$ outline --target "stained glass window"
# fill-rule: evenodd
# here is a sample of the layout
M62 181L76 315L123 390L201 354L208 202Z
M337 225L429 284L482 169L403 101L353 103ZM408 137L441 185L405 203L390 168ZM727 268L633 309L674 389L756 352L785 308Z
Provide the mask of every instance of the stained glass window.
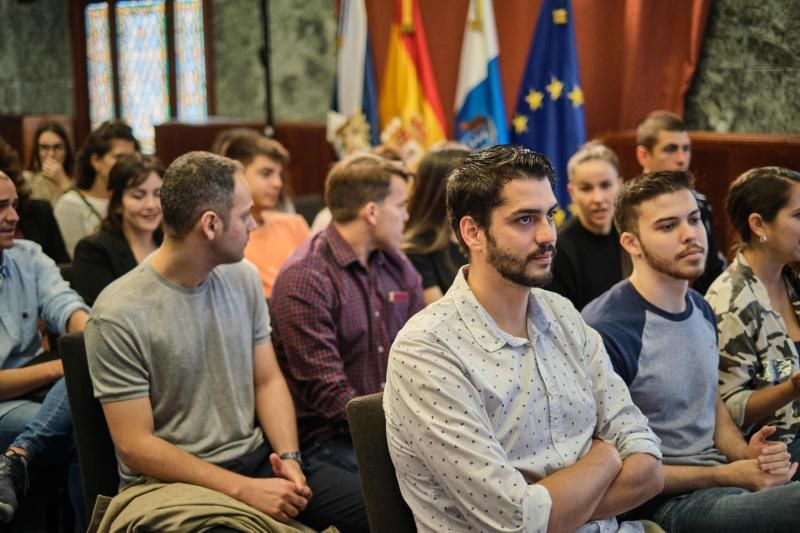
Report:
M175 36L177 63L176 67L177 83L177 97L178 117L183 120L197 120L207 117L206 73L205 65L204 34L202 4L202 0L176 0L174 5L175 13Z
M166 121L170 115L167 75L165 4L164 0L132 0L117 2L118 69L120 78L121 117L130 124L145 153L153 153L155 149L154 125Z
M207 117L207 99L203 12L203 0L113 0L106 2L89 2L85 8L90 119L92 128L111 118L122 118L131 125L145 153L155 152L154 125L164 122L177 115L181 120L198 120ZM113 8L116 19L116 58L112 57L110 13ZM167 35L167 6L172 6L172 20L175 35ZM169 42L174 42L176 65L170 65L167 51ZM175 68L176 87L170 85L169 68ZM170 93L175 95L176 109L170 109ZM112 59L116 59L117 80L113 75ZM115 109L115 93L119 96L119 109Z
M90 105L89 110L91 127L94 128L104 121L115 116L113 92L113 83L108 13L109 7L107 2L88 5L86 11L87 59L88 66L89 92Z

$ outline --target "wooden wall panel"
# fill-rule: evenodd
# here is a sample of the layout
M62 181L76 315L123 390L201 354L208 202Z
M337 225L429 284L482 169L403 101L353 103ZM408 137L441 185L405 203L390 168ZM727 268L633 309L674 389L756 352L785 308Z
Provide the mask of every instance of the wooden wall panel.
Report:
M294 195L321 194L324 186L325 177L334 160L333 149L325 138L325 125L312 123L277 123L275 138L287 148L292 156L288 170L287 181ZM214 138L223 130L235 127L247 127L260 131L264 128L264 122L235 118L213 117L202 123L188 123L173 121L156 126L156 148L157 154L164 164L168 165L177 157L191 150L209 150Z

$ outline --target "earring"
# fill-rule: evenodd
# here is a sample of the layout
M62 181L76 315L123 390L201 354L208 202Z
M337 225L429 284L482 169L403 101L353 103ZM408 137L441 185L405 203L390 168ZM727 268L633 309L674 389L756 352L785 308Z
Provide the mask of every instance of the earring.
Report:
M759 239L760 242L762 243L766 243L767 241L767 236L765 235L761 235Z

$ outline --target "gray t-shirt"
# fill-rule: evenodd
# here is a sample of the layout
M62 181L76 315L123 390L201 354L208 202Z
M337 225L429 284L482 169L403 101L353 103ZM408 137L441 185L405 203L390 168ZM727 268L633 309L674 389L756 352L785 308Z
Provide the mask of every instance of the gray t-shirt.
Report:
M264 443L263 433L256 422L254 395L253 360L254 347L270 339L269 317L258 274L251 264L244 262L216 267L199 287L190 289L176 285L158 274L147 261L107 287L98 297L85 331L88 358L95 396L104 403L149 397L152 408L155 435L200 458L215 464L231 460L253 451ZM121 488L142 477L119 460Z
M628 386L634 403L649 420L649 425L660 439L664 465L714 466L728 461L714 446L714 435L718 389L718 368L719 356L714 315L708 303L695 291L689 290L686 296L686 309L681 313L670 313L651 304L639 294L629 280L623 280L585 307L582 314L587 323L601 334L612 364Z

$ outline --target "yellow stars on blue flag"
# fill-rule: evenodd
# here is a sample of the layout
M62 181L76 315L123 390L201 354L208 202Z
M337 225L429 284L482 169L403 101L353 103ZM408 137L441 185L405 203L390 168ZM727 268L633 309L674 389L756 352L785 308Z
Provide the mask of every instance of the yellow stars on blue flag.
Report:
M564 87L563 83L553 76L551 77L551 81L545 88L550 95L552 101L557 101L560 97L562 93Z
M530 89L525 99L529 106L531 111L535 111L542 107L544 95L543 93L535 90L536 89Z
M572 101L573 108L577 108L584 103L584 96L582 91L579 86L575 86L573 90L568 93L568 99Z
M544 154L552 163L558 177L554 187L554 193L560 205L565 208L571 203L567 188L568 179L566 167L569 159L585 140L584 94L581 89L575 41L575 30L571 10L571 0L542 0L537 25L528 55L528 60L516 105L511 138L512 142ZM539 91L543 96L536 109L531 106L530 95ZM524 121L518 116L525 116L528 120Z
M535 89L529 89L527 94L524 98L531 112L533 112L543 107L545 94ZM563 83L555 77L551 75L551 82L543 88L549 94L551 101L555 102L561 97L564 91L565 87ZM572 103L573 108L577 108L584 104L584 97L582 89L577 84L567 93L567 97ZM527 130L527 123L525 129L517 128L515 123L515 128L518 132ZM523 115L516 115L520 117Z
M512 122L515 132L519 134L524 133L528 131L528 117L525 115L518 115L513 116Z

